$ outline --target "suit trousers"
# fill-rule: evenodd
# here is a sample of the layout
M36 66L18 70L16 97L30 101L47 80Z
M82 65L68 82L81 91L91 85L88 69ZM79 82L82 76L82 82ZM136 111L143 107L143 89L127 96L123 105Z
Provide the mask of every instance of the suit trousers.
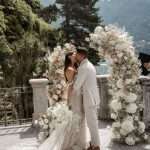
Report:
M98 122L97 111L96 107L92 106L92 104L90 100L91 99L86 98L88 99L84 99L83 103L84 107L85 117L86 117L87 125L89 129L91 138L91 144L96 146L100 146L100 141L98 127Z

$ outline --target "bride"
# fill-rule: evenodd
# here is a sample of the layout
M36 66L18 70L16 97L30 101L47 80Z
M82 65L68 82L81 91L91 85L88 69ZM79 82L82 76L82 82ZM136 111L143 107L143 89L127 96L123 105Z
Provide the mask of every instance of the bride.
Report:
M64 68L64 74L67 84L67 88L66 92L67 102L69 108L73 113L74 114L78 114L76 115L80 116L80 123L79 127L80 127L78 132L74 131L71 127L69 130L65 128L69 128L69 125L71 125L71 122L68 123L67 127L61 127L61 129L56 129L50 136L38 149L39 150L83 150L87 148L88 139L86 134L87 132L87 127L85 122L85 118L83 108L82 99L82 95L75 95L72 91L74 82L76 78L77 70L78 66L76 62L76 53L72 52L68 52L65 57Z

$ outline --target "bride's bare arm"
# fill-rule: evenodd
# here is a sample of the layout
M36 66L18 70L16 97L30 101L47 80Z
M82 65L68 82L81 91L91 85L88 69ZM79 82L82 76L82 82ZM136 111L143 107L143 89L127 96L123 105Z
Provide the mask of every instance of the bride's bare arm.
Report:
M68 68L65 73L68 83L68 87L67 96L67 100L68 102L67 103L69 104L69 97L71 96L73 88L73 84L75 73L76 75L76 70L74 68L68 67Z

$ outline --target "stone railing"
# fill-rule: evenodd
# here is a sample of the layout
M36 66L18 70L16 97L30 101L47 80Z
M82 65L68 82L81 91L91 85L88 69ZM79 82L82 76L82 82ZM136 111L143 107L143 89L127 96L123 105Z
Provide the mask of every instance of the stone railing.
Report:
M146 128L149 128L150 126L150 77L142 76L141 75L140 80L143 91L143 101L144 105L143 118L144 123L145 121Z
M44 113L48 107L48 82L50 82L46 79L31 79L30 82L32 86L33 90L33 97L34 109L33 120L37 119L39 116L39 114ZM98 85L99 89L100 97L100 107L98 115L99 119L103 119L110 120L110 107L109 109L110 98L108 92L108 80L107 82L108 75L98 75L97 78ZM144 110L143 115L143 119L147 127L149 126L150 122L150 77L142 77L144 76L140 77L140 81L142 86L143 92L143 102L145 107Z

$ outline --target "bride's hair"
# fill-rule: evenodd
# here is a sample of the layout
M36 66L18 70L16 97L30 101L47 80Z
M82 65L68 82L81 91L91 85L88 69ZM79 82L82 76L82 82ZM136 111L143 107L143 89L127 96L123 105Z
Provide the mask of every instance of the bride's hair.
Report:
M65 73L67 69L72 63L71 59L70 58L71 55L73 55L73 52L68 52L65 57L64 66L64 75L66 79L67 82L66 74ZM77 69L78 66L76 62L74 65L74 67Z

